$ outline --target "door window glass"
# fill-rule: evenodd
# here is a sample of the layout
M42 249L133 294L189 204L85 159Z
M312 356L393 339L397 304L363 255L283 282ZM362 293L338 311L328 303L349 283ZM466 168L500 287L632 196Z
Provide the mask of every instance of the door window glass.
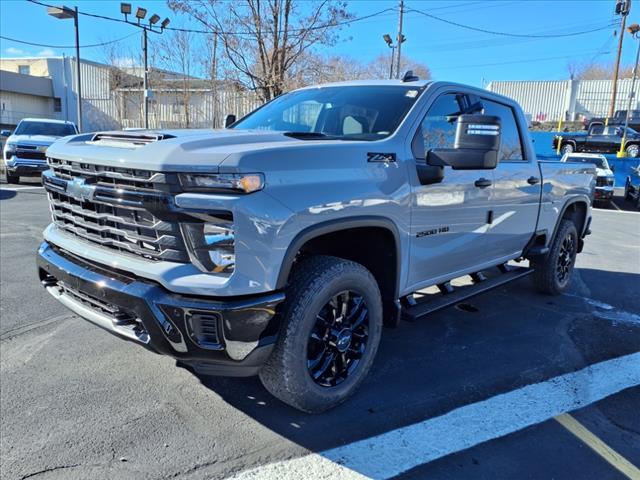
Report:
M456 130L456 121L461 109L460 102L462 97L460 95L451 93L440 96L429 109L421 124L425 153L437 148L453 148Z
M515 118L512 107L488 100L483 99L484 110L483 114L495 116L501 118L501 147L498 161L504 161L523 160L523 154L519 130Z

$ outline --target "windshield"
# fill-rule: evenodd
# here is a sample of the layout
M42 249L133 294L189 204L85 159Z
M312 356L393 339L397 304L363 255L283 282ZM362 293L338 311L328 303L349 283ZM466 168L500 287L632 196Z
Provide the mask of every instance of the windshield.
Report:
M72 124L32 121L24 121L19 124L14 133L16 135L43 135L60 137L70 135L76 134L76 130Z
M289 132L295 137L312 139L323 138L349 140L377 140L388 136L394 132L421 92L421 88L406 86L342 86L340 87L324 87L301 90L280 96L237 122L232 128L237 129L257 129Z
M606 159L598 157L584 157L572 156L568 157L567 161L571 162L582 163L588 163L595 164L597 168L608 169L609 167Z

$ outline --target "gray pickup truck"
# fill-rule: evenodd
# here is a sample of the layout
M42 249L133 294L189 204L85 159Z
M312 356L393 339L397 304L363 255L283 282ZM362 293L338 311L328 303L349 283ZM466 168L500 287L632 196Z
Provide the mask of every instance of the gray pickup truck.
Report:
M566 289L590 224L595 181L594 165L537 161L520 107L512 100L484 90L451 83L422 81L407 75L403 80L348 82L304 88L279 97L222 130L154 130L84 134L59 140L46 151L50 169L43 174L53 220L37 253L38 275L46 290L75 313L117 335L167 355L201 375L259 376L266 388L279 399L305 412L320 412L343 402L361 383L372 366L384 326L395 327L402 318L414 319L530 273L539 290L555 295Z

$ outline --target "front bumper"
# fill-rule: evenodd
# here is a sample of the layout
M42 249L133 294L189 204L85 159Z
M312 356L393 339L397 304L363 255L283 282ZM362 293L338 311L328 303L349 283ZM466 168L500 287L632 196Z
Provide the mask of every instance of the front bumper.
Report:
M598 201L603 200L609 200L613 198L614 191L613 187L596 187L595 189L594 196L594 200Z
M42 162L35 160L21 159L15 157L5 162L5 166L8 173L17 176L38 176L40 175L49 168L46 162Z
M256 296L224 298L178 295L169 292L158 284L98 265L89 263L47 242L43 242L37 253L38 274L46 290L76 314L122 338L136 342L158 353L168 355L202 374L236 376L248 376L257 374L271 352L275 343L279 320L276 310L284 298L284 293L272 293Z

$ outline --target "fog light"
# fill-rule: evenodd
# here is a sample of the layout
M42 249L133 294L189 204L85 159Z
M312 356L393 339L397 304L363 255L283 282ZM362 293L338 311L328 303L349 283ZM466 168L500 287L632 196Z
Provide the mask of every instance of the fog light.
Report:
M235 269L235 239L233 227L233 223L220 220L220 223L188 223L181 224L181 228L191 261L197 267L204 272L230 275Z

